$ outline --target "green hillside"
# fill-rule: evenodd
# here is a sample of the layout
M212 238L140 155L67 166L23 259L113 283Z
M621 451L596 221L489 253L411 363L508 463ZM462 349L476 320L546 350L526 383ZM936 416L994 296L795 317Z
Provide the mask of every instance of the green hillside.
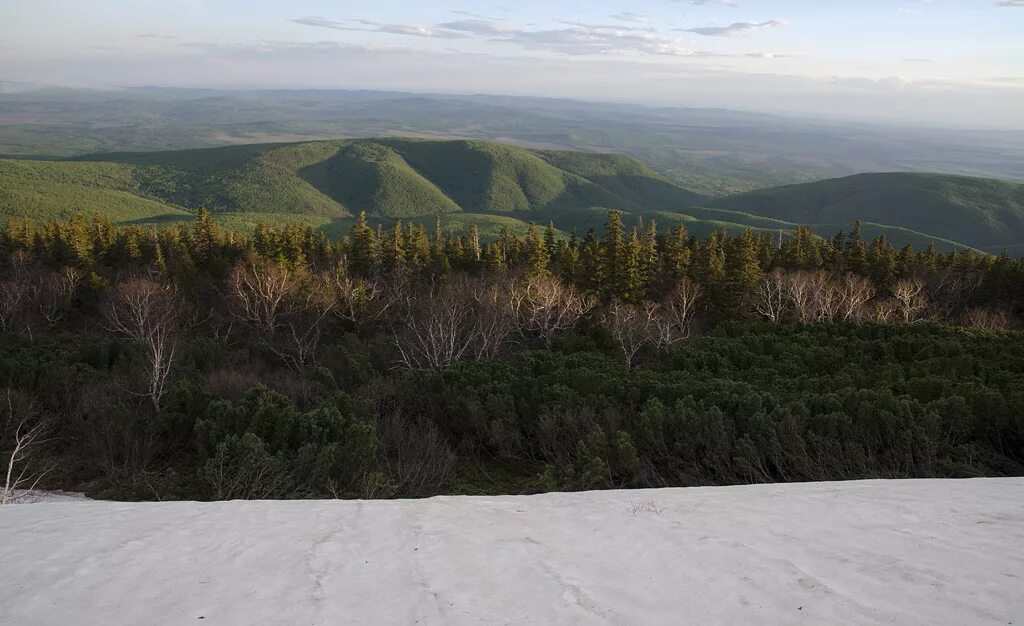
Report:
M860 219L866 236L883 234L896 244L923 247L933 243L942 249L972 247L992 252L1024 248L1024 185L993 180L929 174L871 174L768 189L712 200L681 188L640 162L622 155L535 150L488 142L389 138L249 145L166 152L103 154L75 159L40 161L0 159L0 216L45 220L81 214L103 214L116 223L160 224L191 219L204 206L225 226L249 231L259 222L301 221L336 236L346 231L357 213L365 210L373 222L389 223L397 218L432 224L434 215L442 212L445 228L464 233L474 222L486 238L507 227L522 233L529 222L544 224L551 220L562 233L602 228L610 208L622 210L626 224L655 220L663 230L681 224L698 237L723 227L786 235L801 225L810 225L822 236L849 229Z
M58 161L0 160L0 215L46 219L82 212L101 212L116 220L138 220L208 208L213 214L254 213L343 218L365 210L370 216L404 218L454 212L511 214L562 210L593 206L631 210L679 209L703 198L679 187L632 159L611 155L538 152L512 146L475 141L382 139L250 145L166 152L104 154Z
M168 214L186 216L188 212L147 195L141 188L133 166L114 163L82 163L0 160L0 218L19 217L41 220L68 218L79 213L101 213L116 221L126 221L150 218Z
M934 174L885 173L859 175L804 184L784 186L736 195L710 202L710 206L796 223L813 225L820 232L831 232L862 219L894 240L919 245L935 240L937 244L952 242L992 252L1024 245L1024 185L995 180Z

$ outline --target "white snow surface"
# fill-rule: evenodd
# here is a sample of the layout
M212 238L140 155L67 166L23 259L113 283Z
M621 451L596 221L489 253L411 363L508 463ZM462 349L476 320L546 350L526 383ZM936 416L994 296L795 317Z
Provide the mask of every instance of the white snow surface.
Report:
M135 503L71 501L0 507L0 623L10 625L499 624L1024 624L1024 478L845 482L487 497L448 497L395 501L295 501Z

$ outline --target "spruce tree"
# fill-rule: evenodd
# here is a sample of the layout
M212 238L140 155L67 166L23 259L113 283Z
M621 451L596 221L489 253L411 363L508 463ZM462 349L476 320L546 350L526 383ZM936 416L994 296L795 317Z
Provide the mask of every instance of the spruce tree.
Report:
M506 266L504 262L501 246L498 242L493 242L485 247L482 253L482 260L483 270L486 274L493 275L499 274L505 270Z
M862 275L866 275L867 271L867 250L862 237L862 223L858 220L846 241L843 247L843 261L844 269L851 272Z
M367 276L373 273L375 262L379 254L376 231L367 224L365 210L358 214L356 223L352 226L349 250L349 268L352 273L361 276Z
M603 275L603 262L601 245L593 229L588 230L580 247L579 264L579 281L582 287L588 291L595 293L602 291L604 282Z
M879 287L889 287L896 277L897 262L896 253L883 235L878 235L872 242L868 252L868 274Z
M684 226L678 225L667 234L662 245L661 266L661 278L659 288L666 292L670 290L684 277L688 275L692 259L691 251L687 244L689 236Z
M627 290L626 267L628 251L628 245L623 224L621 218L621 211L613 210L609 212L601 247L602 259L601 273L604 296L608 298L620 297Z
M556 244L557 239L556 234L556 230L553 221L549 220L545 229L544 240L544 244L549 258L553 258L557 255Z
M720 230L711 233L703 243L698 245L697 249L695 273L698 281L705 287L710 303L716 307L721 307L723 298L725 275L724 251L722 240L724 236Z
M529 279L546 276L550 273L548 267L550 260L548 250L544 242L541 238L538 228L534 223L529 223L525 244L525 263L524 276Z
M643 230L640 242L640 247L638 263L638 270L640 277L642 294L646 294L655 284L659 269L659 257L656 222L652 219Z
M745 315L750 311L756 285L762 274L762 270L758 257L757 241L749 229L739 235L728 240L724 269L725 283L725 290L723 304L731 309L733 313L739 316Z
M200 208L193 228L194 254L197 261L209 263L215 250L218 246L220 237L219 229L210 216L206 208Z

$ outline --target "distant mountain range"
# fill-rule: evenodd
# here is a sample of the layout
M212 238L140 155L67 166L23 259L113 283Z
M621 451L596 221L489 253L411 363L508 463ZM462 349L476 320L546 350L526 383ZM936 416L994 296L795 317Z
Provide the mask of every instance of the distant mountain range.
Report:
M529 149L497 143L465 140L373 139L249 145L166 152L115 153L57 160L0 159L0 218L19 217L44 220L98 212L119 223L159 224L192 219L197 208L206 207L226 226L245 229L260 221L297 220L314 225L337 237L348 228L357 212L366 211L376 223L404 219L430 223L441 212L446 226L460 231L476 223L487 237L507 226L522 232L528 222L553 223L563 232L601 226L610 207L622 210L628 219L656 220L664 229L680 223L699 236L722 227L786 233L801 225L812 225L820 235L850 229L856 220L864 220L865 235L883 233L896 244L912 243L916 248L933 243L944 249L965 246L996 253L1004 247L1024 252L1024 185L994 180L931 174L867 174L712 198L684 189L639 161L622 155Z

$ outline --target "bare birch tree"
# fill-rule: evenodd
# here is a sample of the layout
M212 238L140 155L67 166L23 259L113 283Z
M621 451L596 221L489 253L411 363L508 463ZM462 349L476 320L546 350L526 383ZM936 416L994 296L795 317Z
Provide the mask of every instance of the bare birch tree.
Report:
M660 306L654 303L647 303L641 306L637 305L622 303L616 300L612 302L602 316L602 322L612 335L622 354L628 367L632 367L637 354L646 346L657 343L659 337L658 320L660 313Z
M904 323L911 323L920 319L928 304L927 298L924 292L924 282L919 279L911 278L896 281L892 288L893 296L897 300L899 314Z
M757 312L773 323L779 323L784 316L788 300L788 294L786 276L781 270L777 269L765 275L759 280L758 287Z
M817 271L810 274L811 286L811 291L815 321L820 322L832 322L836 320L840 313L842 306L842 293L840 287L829 273L822 271Z
M333 311L336 316L357 326L363 323L375 321L387 312L395 300L393 293L399 289L386 289L378 280L352 277L342 265L322 277L321 287L330 290L335 300Z
M924 291L928 302L942 319L954 319L961 315L973 296L981 286L984 278L984 273L975 271L967 271L950 268L946 268L932 273L926 278Z
M474 302L449 284L440 288L420 293L408 293L401 304L402 312L394 323L395 344L399 351L401 365L410 369L427 368L448 368L471 353L477 335L474 323Z
M871 320L877 323L886 324L891 323L897 313L898 303L894 298L888 297L886 298L876 298L872 300L870 305L867 309L867 314Z
M565 285L559 278L552 276L534 278L527 282L520 298L520 311L522 316L524 329L537 335L549 347L556 335L575 327L593 308L597 302L591 297L583 294L571 285Z
M515 295L513 282L506 280L467 279L464 285L465 291L469 294L476 306L474 323L476 332L476 338L473 352L476 359L492 358L497 356L512 334L519 330L520 325L516 306L519 301Z
M865 306L875 295L875 287L869 279L848 272L840 281L841 313L843 321L854 322L862 320L865 314Z
M15 329L16 321L24 306L28 290L27 286L28 262L27 255L21 251L12 255L10 262L11 272L10 279L0 281L0 331L11 331Z
M332 291L330 283L318 279L303 288L294 289L289 292L275 316L283 330L273 338L268 337L267 346L293 368L299 369L314 362L324 329L325 322L337 309L338 303Z
M697 311L703 292L702 286L687 278L683 278L675 287L661 304L656 313L654 320L658 334L657 343L660 348L666 349L690 336L690 328L692 320Z
M798 271L785 274L786 296L794 311L799 323L810 324L817 320L816 300L814 296L814 279L811 273L804 271Z
M285 299L295 288L295 281L291 272L274 262L261 263L245 262L235 266L229 278L229 288L233 299L235 316L242 321L253 324L262 335L272 337L278 327L278 317Z
M127 337L141 345L148 365L147 395L155 408L159 409L160 402L166 391L176 347L176 334L179 324L180 300L176 287L169 284L162 284L146 279L135 279L117 285L105 308L104 313L110 331Z
M971 308L966 311L963 317L963 321L964 325L975 329L987 331L1000 331L1007 330L1011 324L1012 318L1009 312L1003 309L992 310L981 308Z
M37 454L48 439L49 427L48 422L37 417L31 402L21 399L16 399L15 394L11 389L5 389L6 417L3 430L0 434L7 436L0 440L0 446L9 441L9 450L5 451L4 481L0 488L0 505L8 504L31 497L39 482L53 467L39 467L35 461Z
M67 307L83 280L80 272L76 268L66 267L58 272L39 270L28 273L24 278L24 296L20 326L28 336L32 337L37 326L50 329L62 319Z

